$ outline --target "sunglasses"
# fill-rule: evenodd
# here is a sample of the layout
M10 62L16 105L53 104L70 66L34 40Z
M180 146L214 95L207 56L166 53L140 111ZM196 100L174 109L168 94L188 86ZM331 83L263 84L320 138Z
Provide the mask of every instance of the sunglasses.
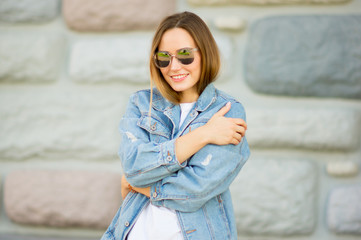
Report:
M178 50L177 50L175 55L171 55L169 52L165 51L159 51L154 54L154 61L155 65L159 68L164 68L169 66L171 62L173 57L177 58L180 63L184 65L188 65L192 63L194 60L194 51L198 51L198 49L196 48L183 48Z

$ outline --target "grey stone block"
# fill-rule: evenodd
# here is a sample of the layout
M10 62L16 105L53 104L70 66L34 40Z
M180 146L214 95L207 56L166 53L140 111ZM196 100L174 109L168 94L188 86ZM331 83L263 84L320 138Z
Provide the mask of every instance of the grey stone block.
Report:
M27 87L14 89L8 92L6 88L0 88L0 102L5 104L0 104L0 133L1 137L0 146L0 159L24 160L29 158L44 159L65 159L108 160L117 159L116 153L120 142L120 136L117 129L118 123L127 102L127 95L118 88L110 87L101 90L91 89L79 92L79 88L63 88L57 86L53 88L45 88L39 87L33 88Z
M123 81L137 83L145 83L150 82L148 67L151 39L151 35L144 35L140 36L132 35L134 36L124 37L117 39L102 39L82 40L75 42L71 48L69 71L71 79L76 82L83 83L101 83L118 82Z
M44 82L53 82L57 80L60 70L64 47L64 40L61 35L29 34L14 32L3 32L0 38L0 57L1 61L0 68L0 82L18 83L21 82L35 83Z
M6 178L4 192L4 200L6 212L9 218L16 223L24 224L48 226L61 227L91 227L104 229L108 226L121 203L120 186L121 178L120 174L110 172L70 171L63 170L59 171L53 170L20 170L10 173Z
M234 46L230 38L223 35L215 34L214 37L219 49L221 61L221 66L218 78L217 77L217 82L222 82L226 81L230 79L234 73L235 64L234 57Z
M317 220L316 208L317 204L317 173L315 165L311 162L305 160L277 159L251 159L246 164L231 186L232 195L238 231L241 236L255 235L260 236L286 236L303 235L312 233L315 227Z
M329 197L328 208L328 212L327 219L328 225L331 231L341 234L350 234L361 235L361 185L356 185L352 186L346 186L337 188L332 190Z
M71 48L69 68L69 74L72 80L76 82L85 84L104 83L118 82L143 83L150 83L149 66L149 62L152 34L133 35L123 36L122 38L114 39L103 38L103 39L80 40L74 43ZM234 64L233 59L233 46L230 38L219 35L215 35L215 39L220 49L220 54L223 62L219 75L220 81L224 81L232 76L232 69Z
M42 22L46 22L52 20L57 17L60 11L59 0L15 0L17 1L9 0L1 0L0 5L0 21L2 22L25 23L30 22L37 23Z
M252 147L267 148L275 148L279 147L321 150L333 150L350 151L359 148L361 135L361 113L355 110L345 108L323 109L312 108L287 109L286 108L277 110L261 109L250 109L247 113L247 118L249 130L247 132L247 136L249 143Z
M245 78L250 87L257 92L268 94L295 96L305 96L351 98L361 99L361 44L361 15L322 16L288 16L272 17L259 20L251 25L245 56Z

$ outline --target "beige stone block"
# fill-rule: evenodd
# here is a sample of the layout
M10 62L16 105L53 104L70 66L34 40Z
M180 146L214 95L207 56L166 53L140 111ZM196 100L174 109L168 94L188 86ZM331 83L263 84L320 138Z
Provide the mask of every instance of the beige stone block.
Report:
M247 22L246 24L246 20L239 18L241 17L235 16L219 16L221 17L217 17L214 21L214 25L218 28L222 30L235 31L242 31L246 28Z
M174 13L176 4L175 0L159 0L155 1L141 0L134 0L130 1L126 0L63 0L63 14L66 24L72 29L79 31L112 31L135 30L154 29L164 17L173 13Z
M336 177L349 177L354 176L358 174L359 168L357 164L351 161L332 161L334 162L329 162L327 165L327 171L329 175Z
M24 224L63 227L79 227L106 228L110 223L121 203L121 196L120 189L121 176L115 173L109 172L74 171L42 170L19 170L11 173L6 177L4 189L4 200L6 213L11 220L17 223Z

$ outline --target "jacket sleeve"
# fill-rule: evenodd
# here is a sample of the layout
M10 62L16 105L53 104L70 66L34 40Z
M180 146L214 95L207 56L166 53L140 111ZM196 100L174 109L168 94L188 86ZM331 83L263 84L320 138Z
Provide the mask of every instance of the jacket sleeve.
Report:
M137 95L133 94L130 98L126 111L120 122L119 129L122 141L118 153L121 160L123 171L128 181L132 186L139 187L144 187L149 186L184 167L186 163L179 164L175 154L175 139L158 143L150 141L150 133L137 125L142 115L137 105Z
M186 167L159 181L151 187L151 200L154 205L161 206L180 211L187 212L195 211L202 207L208 200L226 191L241 169L249 157L250 153L246 138L244 137L241 142L237 145L232 144L219 146L219 145L208 144L194 155L188 162ZM241 103L235 103L225 117L240 118L245 119L245 113Z

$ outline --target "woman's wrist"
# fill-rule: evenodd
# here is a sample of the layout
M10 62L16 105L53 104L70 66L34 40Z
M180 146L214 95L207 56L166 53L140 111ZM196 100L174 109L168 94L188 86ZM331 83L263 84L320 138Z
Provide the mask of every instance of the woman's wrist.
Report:
M208 144L208 136L207 129L205 128L200 127L176 139L175 144L175 150L177 158L180 164L184 162L190 157L197 152L206 145Z
M199 132L199 139L202 145L204 145L204 146L210 143L211 143L211 137L209 133L209 130L206 125L204 125L200 127L194 130Z
M143 188L133 187L131 186L132 191L137 192L146 196L149 198L150 197L150 193L151 191L150 187Z

